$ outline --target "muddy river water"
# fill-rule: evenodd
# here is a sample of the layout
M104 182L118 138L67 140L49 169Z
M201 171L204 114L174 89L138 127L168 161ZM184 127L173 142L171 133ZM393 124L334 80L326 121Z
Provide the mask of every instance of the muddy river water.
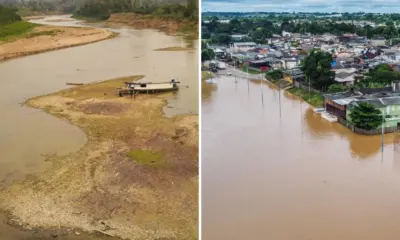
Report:
M65 121L52 117L42 111L19 105L29 98L57 91L66 88L66 82L86 83L131 75L146 75L143 81L158 82L168 81L175 78L181 81L182 89L176 93L169 95L169 103L165 110L167 115L186 113L198 113L198 91L197 50L185 51L153 51L154 49L177 46L183 46L187 43L182 37L170 36L156 30L138 30L122 27L110 29L121 34L116 38L82 46L64 49L0 62L0 110L2 114L0 125L0 187L4 187L16 180L23 180L30 174L37 173L45 169L48 164L44 161L47 154L66 154L82 147L86 141L86 137L81 130ZM83 26L81 22L73 21L66 16L62 17L57 16L33 21L52 25L75 26ZM0 225L0 231L3 235L6 230ZM11 231L7 239L13 239L13 235ZM54 21L54 19L65 19L65 21ZM197 40L192 44L197 47Z
M233 77L219 77L214 89L202 103L202 238L209 240L228 239L233 240L245 239L298 240L353 240L400 239L400 147L393 145L400 137L394 134L386 136L382 158L380 136L369 137L356 135L337 123L330 123L313 113L308 104L295 97L283 92L279 102L279 92L271 86L264 85L263 90L264 105L262 105L260 84L250 82L248 90L247 80L239 80L235 85Z

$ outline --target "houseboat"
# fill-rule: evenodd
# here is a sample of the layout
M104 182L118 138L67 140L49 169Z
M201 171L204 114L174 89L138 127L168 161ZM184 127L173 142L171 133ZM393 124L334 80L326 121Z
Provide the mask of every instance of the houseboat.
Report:
M175 79L170 80L172 81L166 82L155 83L149 82L125 82L126 87L124 88L119 88L117 93L121 96L125 94L129 94L146 93L155 93L173 91L178 91L180 82L175 80Z

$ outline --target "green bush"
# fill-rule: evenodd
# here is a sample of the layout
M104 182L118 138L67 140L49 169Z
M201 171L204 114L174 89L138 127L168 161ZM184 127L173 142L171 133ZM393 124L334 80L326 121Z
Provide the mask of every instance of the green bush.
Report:
M36 26L35 24L23 21L19 21L17 22L12 22L14 23L0 25L0 40L7 40L11 37L12 37L24 34L31 30Z
M9 24L14 22L21 21L22 20L20 16L16 13L18 11L15 9L13 9L0 6L0 25L5 24Z

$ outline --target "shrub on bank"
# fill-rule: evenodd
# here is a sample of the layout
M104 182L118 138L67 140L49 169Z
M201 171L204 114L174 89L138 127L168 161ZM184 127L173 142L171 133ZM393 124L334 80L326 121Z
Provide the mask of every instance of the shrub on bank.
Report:
M289 92L302 98L303 100L316 107L322 107L324 103L324 99L322 95L317 93L312 93L314 92L309 93L309 92L300 88L293 88L289 90Z
M33 29L36 25L32 23L23 21L19 21L8 24L0 24L0 40L5 41L10 39L10 38L25 34L26 33Z

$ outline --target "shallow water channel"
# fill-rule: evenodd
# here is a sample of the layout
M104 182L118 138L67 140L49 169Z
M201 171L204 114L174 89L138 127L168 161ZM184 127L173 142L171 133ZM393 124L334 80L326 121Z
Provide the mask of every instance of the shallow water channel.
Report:
M39 110L20 105L29 98L54 92L66 88L66 82L87 83L132 75L146 75L142 81L159 82L168 81L176 77L182 84L181 90L176 93L168 95L168 106L164 109L167 115L194 113L198 113L198 95L197 50L185 51L153 51L154 49L177 46L183 46L187 43L182 37L170 36L155 30L137 30L128 27L108 28L121 34L116 38L82 46L53 51L0 62L0 109L2 116L0 123L0 187L5 187L15 181L24 179L30 174L34 174L44 170L47 166L45 156L49 154L57 154L62 155L77 150L83 146L86 141L85 135L81 130L67 122L51 116ZM81 22L72 20L67 16L55 16L31 21L38 23L67 26L86 26ZM11 231L9 227L0 223L0 239L29 239L26 234L15 230ZM80 239L88 239L86 235ZM192 46L197 46L196 40ZM59 19L66 21L53 21Z

